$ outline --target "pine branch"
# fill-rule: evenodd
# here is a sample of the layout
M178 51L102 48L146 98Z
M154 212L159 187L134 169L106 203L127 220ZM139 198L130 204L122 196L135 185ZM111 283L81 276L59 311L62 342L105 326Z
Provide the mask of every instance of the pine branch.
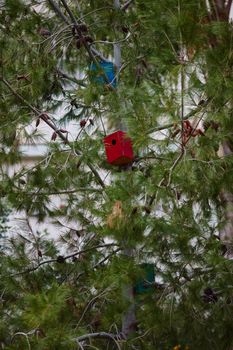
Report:
M58 75L59 76L65 79L73 82L81 86L86 87L86 86L85 82L84 84L82 80L78 79L77 79L73 77L68 76L67 74L63 72L60 69L56 69L56 71Z
M182 147L181 152L175 161L172 165L170 169L169 168L169 172L168 181L166 187L169 187L171 183L172 175L172 174L174 170L182 159L185 153L184 154L184 149L182 144Z
M55 124L54 122L50 120L47 114L42 111L41 111L33 106L19 94L14 90L7 80L0 76L0 80L4 83L13 94L15 96L22 102L40 118L51 128L55 131L58 136L63 140L65 144L70 145L70 144L66 136L60 130ZM87 164L90 169L95 176L99 184L100 184L102 188L105 188L105 185L99 174L93 165L88 162L87 163ZM79 156L83 155L82 154L79 150L75 150L75 154ZM72 146L69 147L71 148L73 152L73 150Z
M69 27L72 26L74 25L72 24L70 24L69 21L65 15L64 17L64 15L56 3L52 0L48 0L50 4L54 10L54 12L58 14L58 15ZM95 56L99 57L102 60L107 62L108 60L108 59L104 57L101 53L94 48L92 46L91 50ZM76 23L76 20L72 13L71 13L72 19L73 17ZM90 12L93 13L97 11L95 11ZM70 10L68 11L72 12ZM106 8L105 6L104 8ZM47 38L46 40L48 40Z
M19 192L15 192L15 193L19 193L31 196L38 196L49 195L47 196L58 195L71 194L76 193L81 191L96 192L100 192L103 190L90 188L81 187L74 190L61 191L45 192L32 192L24 191L20 189L19 188Z
M97 43L106 44L113 45L121 43L127 41L128 39L131 35L131 33L128 33L125 38L114 41L100 40L95 41L89 45L93 45ZM116 65L119 66L121 65Z
M185 154L184 150L184 146L182 143L181 148L181 152L172 165L169 170L168 180L166 186L167 187L169 187L171 183L172 174L174 170L183 158L184 154ZM152 195L149 201L148 205L149 209L150 209L153 203L156 199L157 198L158 190L156 193ZM204 110L198 122L193 130L194 131L197 129L198 125L203 118L205 113L205 110ZM164 184L166 183L166 177L163 177L161 181L159 182L158 187L159 188ZM190 134L186 142L186 145L192 136L192 134ZM186 118L182 119L185 120L185 119Z
M187 115L183 117L183 120L187 120L192 117L198 113L204 108L206 109L206 108L212 100L212 99L208 98L210 99L205 100L200 106L196 106L198 107L187 114ZM159 127L154 127L150 129L147 133L148 134L158 131L162 131L163 130L168 129L174 126L174 123L170 123Z
M24 336L26 339L28 347L29 350L31 350L31 347L30 342L28 337L28 333L20 332L18 332L14 334L11 340L12 343L14 339L16 336Z
M118 244L114 243L108 243L104 244L88 248L82 251L71 254L65 257L65 259L68 259L73 257L77 255L79 255L92 250L95 249L110 247L115 247L119 246Z
M101 298L110 291L111 291L111 288L107 287L109 288L107 288L103 291L102 291L91 299L87 304L80 318L77 323L76 328L77 330L79 326L85 315L90 308L93 307L96 301Z
M105 61L108 61L104 56L95 49L89 48L89 45L85 42L87 41L83 40L83 44L91 59L96 63L97 67L99 67L98 61L96 61L95 55L99 57ZM78 33L80 38L84 38L83 37L81 30L79 30L78 24L79 24L69 7L65 0L61 0L71 19ZM107 83L108 81L107 77L105 77L107 79ZM54 0L49 0L52 1ZM93 54L94 52L94 56Z
M74 27L83 43L83 45L85 48L88 54L91 59L101 71L101 67L99 63L96 59L95 53L96 54L97 52L97 56L101 56L104 61L108 61L108 60L104 58L102 54L99 54L97 50L95 48L94 50L94 54L92 49L90 46L86 41L81 30L79 29L79 25L76 19L65 0L61 0L71 19L74 25ZM110 89L115 92L115 90L109 82L108 78L104 70L102 73L102 75L109 88ZM49 0L52 1L54 0Z
M131 3L133 3L134 0L128 0L126 3L121 6L121 10L124 11L129 7Z
M85 253L93 250L96 249L109 247L118 246L118 244L110 243L108 244L104 244L96 246L91 247L71 254L63 257L64 262L66 260ZM14 274L10 275L9 277L13 277L22 275L30 273L35 271L44 265L57 262L57 259L50 259L41 262L37 265L35 267L29 268L21 272ZM117 251L118 251L121 249L119 248ZM112 254L113 253L109 254L112 255Z
M111 257L121 250L121 248L119 248L115 250L110 254L94 265L93 268L94 269L98 268L100 266Z
M100 266L111 257L121 250L123 249L121 248L119 248L113 251L108 255L105 257L100 261L93 266L92 265L91 270L97 269ZM76 278L76 282L81 276L85 275L86 271L81 271ZM67 275L62 281L61 283L62 283L67 279Z
M100 58L102 61L109 62L109 60L105 57L97 50L93 47L90 48L92 52L95 56Z
M75 17L69 7L65 0L61 0L61 1L70 17L73 23L74 23L77 27L78 23Z
M15 333L12 337L11 340L11 342L12 344L16 336L24 336L26 338L28 346L28 349L31 350L31 346L29 340L29 336L34 336L35 334L38 338L39 335L44 335L43 331L39 328L36 328L26 333L24 332L20 332L20 331Z
M67 24L69 25L70 24L68 19L62 12L57 4L52 0L47 0L53 9L56 14Z

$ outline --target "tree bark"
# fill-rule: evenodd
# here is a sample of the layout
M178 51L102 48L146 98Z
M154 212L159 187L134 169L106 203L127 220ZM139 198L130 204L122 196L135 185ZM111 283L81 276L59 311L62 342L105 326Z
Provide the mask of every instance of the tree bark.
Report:
M221 201L224 209L225 223L224 227L220 230L220 239L226 248L226 252L225 252L224 256L228 258L233 258L233 194L230 192L226 191L222 191L220 194ZM224 141L221 145L217 154L221 157L232 155L232 151L227 141Z

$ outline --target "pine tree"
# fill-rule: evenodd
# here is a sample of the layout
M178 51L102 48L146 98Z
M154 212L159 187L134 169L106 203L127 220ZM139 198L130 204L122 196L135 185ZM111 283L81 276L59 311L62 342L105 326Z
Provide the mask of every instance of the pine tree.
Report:
M1 251L0 310L0 344L2 349L112 349L181 350L232 349L233 337L232 295L233 291L232 242L233 229L232 214L233 192L232 173L233 169L232 152L232 97L233 85L232 24L230 20L231 1L169 0L158 1L140 0L121 2L110 0L83 1L53 0L42 1L4 0L0 6L1 50L0 152L1 174L0 194L6 206L25 214L25 229L22 235L18 227L8 240L7 249ZM125 129L132 141L134 157L133 162L127 165L108 164L103 139L120 128ZM40 125L49 127L51 139L47 143L47 155L30 168L19 166L22 159L19 146L21 141L34 142L41 140ZM48 229L43 232L30 224L32 216L38 223L52 221L57 225L57 239L52 239ZM113 82L102 64L112 61L121 48L121 66L116 62ZM135 317L135 322L128 323L129 333L125 333L121 323L131 314ZM58 208L53 205L56 196L62 199L65 204ZM13 175L7 171L9 166L18 170ZM33 125L33 131L29 133L28 125Z

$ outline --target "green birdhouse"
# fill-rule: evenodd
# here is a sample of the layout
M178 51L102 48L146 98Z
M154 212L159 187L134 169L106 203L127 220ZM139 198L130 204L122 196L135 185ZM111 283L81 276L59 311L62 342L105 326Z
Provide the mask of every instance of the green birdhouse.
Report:
M136 281L134 289L135 294L140 294L148 292L153 290L154 280L155 279L154 266L153 264L145 263L144 263L140 265L142 272Z

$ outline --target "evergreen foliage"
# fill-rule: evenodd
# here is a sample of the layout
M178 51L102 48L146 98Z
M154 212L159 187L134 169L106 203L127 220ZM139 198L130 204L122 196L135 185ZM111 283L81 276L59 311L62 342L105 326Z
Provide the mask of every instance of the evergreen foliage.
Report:
M231 1L171 0L154 1L146 0L125 1L117 11L112 0L48 1L32 0L3 0L0 6L1 53L0 85L1 89L0 112L0 194L7 206L26 215L24 235L19 228L8 239L7 249L1 251L0 278L0 347L5 350L26 349L40 350L85 349L208 350L231 350L233 345L233 264L224 251L231 249L231 242L222 238L221 233L229 218L229 204L224 198L233 192L232 134L233 130L233 77L232 24L229 20ZM126 125L133 144L135 160L127 169L107 164L102 138L118 129L120 123ZM121 331L122 316L128 313L131 302L125 293L126 286L135 286L139 277L144 278L143 263L154 264L155 283L146 293L135 294L133 302L137 321L127 339ZM117 75L116 88L107 83L101 84L92 77L90 67L104 58L113 61L113 43L121 45L122 66ZM30 168L21 164L20 142L35 143L42 139L39 129L41 125L48 125L51 138L47 143L47 155ZM53 221L57 226L57 239L52 239L48 229L44 231L30 226L30 218L36 218L39 223ZM52 204L56 195L66 203L58 208ZM5 207L0 206L0 216L5 218ZM220 147L225 147L228 151L220 155ZM72 122L72 132L66 131ZM33 132L29 131L28 125L33 125ZM18 169L12 174L9 169Z

